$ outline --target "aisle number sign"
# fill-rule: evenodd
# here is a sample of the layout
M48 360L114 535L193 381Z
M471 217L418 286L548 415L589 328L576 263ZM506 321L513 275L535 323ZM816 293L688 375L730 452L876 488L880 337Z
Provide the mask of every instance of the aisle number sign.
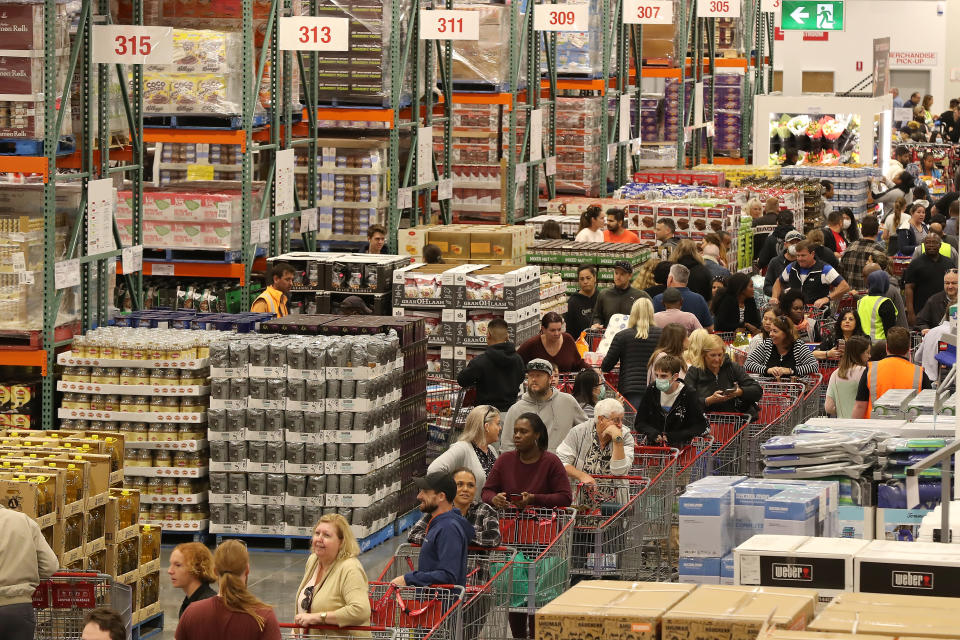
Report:
M581 32L589 30L589 4L582 3L580 4L540 4L534 5L534 29L540 31L572 31Z
M623 21L627 24L673 24L673 0L625 0L624 5Z
M702 18L739 18L741 15L741 7L740 0L697 0L697 17Z
M844 31L844 0L782 0L781 30L822 31Z
M479 40L479 12L468 10L432 10L422 9L420 13L420 39L427 40Z
M280 50L305 51L347 51L349 47L349 18L335 18L303 16L279 18L279 46Z
M131 25L93 25L92 38L92 62L107 64L136 64L169 65L173 64L173 27L150 27Z

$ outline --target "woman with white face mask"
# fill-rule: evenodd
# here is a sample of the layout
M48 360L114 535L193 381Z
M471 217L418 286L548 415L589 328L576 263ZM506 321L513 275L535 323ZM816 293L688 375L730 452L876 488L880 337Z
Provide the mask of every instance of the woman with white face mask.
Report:
M861 237L859 229L859 225L852 210L848 207L844 207L839 210L842 216L842 233L848 245L860 239Z

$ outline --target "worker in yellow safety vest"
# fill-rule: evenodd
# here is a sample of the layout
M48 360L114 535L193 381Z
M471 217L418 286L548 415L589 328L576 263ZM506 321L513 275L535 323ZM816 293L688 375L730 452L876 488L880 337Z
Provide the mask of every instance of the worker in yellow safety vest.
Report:
M273 314L277 317L283 317L288 315L287 303L289 293L293 285L295 270L290 264L283 262L278 262L271 265L269 282L273 282L256 298L251 307L251 312L268 312Z
M859 299L857 306L857 314L861 328L872 341L884 340L889 329L895 326L898 312L893 302L884 295L889 287L889 275L883 270L871 272L867 278L868 294Z
M856 397L852 418L870 418L874 403L889 389L913 389L918 390L931 388L931 383L921 366L912 364L907 358L911 344L910 332L904 327L892 327L887 331L886 346L887 356L881 360L869 362L861 378Z

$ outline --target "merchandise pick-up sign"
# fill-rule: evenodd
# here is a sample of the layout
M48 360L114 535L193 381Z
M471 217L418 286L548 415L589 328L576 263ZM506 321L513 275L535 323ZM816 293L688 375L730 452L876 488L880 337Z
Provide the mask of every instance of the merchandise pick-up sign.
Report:
M844 31L844 0L782 0L782 30L819 31Z

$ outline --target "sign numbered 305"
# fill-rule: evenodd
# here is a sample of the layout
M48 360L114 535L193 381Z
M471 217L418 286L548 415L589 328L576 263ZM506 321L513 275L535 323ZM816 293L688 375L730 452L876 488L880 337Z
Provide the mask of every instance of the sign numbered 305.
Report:
M624 24L649 24L653 25L673 23L673 0L625 0L623 18Z
M589 27L589 4L583 3L579 4L539 4L534 6L534 29L541 31L587 31Z
M131 25L93 25L93 35L92 62L107 64L136 64L169 65L173 63L173 27L150 27Z
M301 16L279 18L279 46L281 50L302 51L345 51L349 49L349 18L336 18Z
M724 18L739 18L741 14L740 0L697 0L697 13L698 17L703 18L717 17Z
M420 39L427 40L479 40L479 12L470 10L437 10L421 9L420 14Z

